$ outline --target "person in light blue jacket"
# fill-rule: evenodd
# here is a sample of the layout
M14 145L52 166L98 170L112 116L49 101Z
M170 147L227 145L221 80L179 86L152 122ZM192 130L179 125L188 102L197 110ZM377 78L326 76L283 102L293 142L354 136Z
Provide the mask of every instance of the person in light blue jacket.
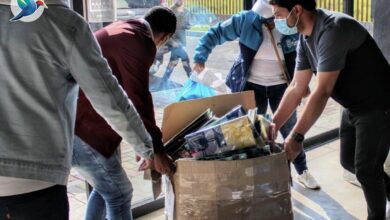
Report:
M271 7L266 0L258 0L250 11L243 11L233 16L229 19L209 29L207 33L202 37L195 49L194 60L194 71L199 73L203 71L206 62L213 49L227 41L239 40L240 53L227 76L226 83L233 92L238 92L252 89L255 93L255 97L259 114L265 114L269 105L273 113L277 109L294 71L295 66L296 46L299 37L297 32L281 34L274 27L274 20ZM307 188L313 189L317 189L321 187L307 169L306 156L303 150L293 162L298 173L297 180ZM283 138L287 137L298 119L295 111L285 124L280 130ZM281 60L278 60L277 52ZM272 41L275 41L275 48Z

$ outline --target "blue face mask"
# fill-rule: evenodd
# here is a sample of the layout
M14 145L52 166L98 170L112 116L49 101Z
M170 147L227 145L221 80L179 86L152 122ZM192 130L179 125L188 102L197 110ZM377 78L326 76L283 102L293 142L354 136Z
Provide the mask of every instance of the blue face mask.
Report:
M297 20L296 25L295 23L294 27L289 27L287 23L287 20L291 14L292 10L287 17L288 18L280 19L276 19L274 20L276 29L282 34L285 35L289 35L296 34L298 32L297 27L298 21L299 23L299 17Z

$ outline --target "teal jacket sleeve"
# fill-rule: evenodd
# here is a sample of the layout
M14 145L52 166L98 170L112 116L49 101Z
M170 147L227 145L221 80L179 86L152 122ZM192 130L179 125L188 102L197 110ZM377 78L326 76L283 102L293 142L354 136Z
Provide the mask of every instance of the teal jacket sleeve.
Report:
M229 19L209 29L207 33L201 37L198 44L195 49L194 60L195 63L204 63L207 61L208 57L214 48L218 45L220 45L227 41L232 41L240 37L243 25L245 21L246 17L246 12L242 12L233 16Z

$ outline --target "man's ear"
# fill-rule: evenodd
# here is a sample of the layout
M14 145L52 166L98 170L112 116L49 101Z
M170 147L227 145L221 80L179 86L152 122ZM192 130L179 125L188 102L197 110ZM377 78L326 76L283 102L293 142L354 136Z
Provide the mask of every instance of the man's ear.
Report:
M172 34L165 34L163 39L165 40L163 41L168 41L172 36Z
M299 4L295 6L293 10L295 10L295 14L299 17L302 15L304 8L300 5Z

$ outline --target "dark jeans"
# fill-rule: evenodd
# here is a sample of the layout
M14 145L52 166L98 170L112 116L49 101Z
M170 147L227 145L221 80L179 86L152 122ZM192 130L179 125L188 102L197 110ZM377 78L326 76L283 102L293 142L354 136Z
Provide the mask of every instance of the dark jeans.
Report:
M388 154L390 143L390 110L385 111L381 110L373 111L365 113L354 114L344 108L340 128L340 143L341 141L340 157L341 163L344 168L355 174L362 187L366 199L368 210L368 219L377 220L385 220L386 198L390 200L390 178L384 171L384 163Z
M14 196L0 197L0 219L3 220L69 220L69 206L67 194L67 190L66 186L57 185L52 187L45 189L29 193Z
M163 76L163 81L167 81L170 77L174 69L178 64L181 59L182 63L183 67L186 72L187 76L189 77L192 70L190 66L190 61L187 53L182 45L177 46L179 47L170 47L171 54L170 59L170 60ZM160 59L161 55L158 55L159 59Z
M269 105L273 113L276 111L280 103L284 93L287 88L287 84L284 84L272 86L263 86L248 82L247 82L244 90L253 90L255 93L255 97L256 103L258 110L258 114L265 114ZM304 170L307 170L306 154L303 150L296 158L293 163L298 174L302 174ZM281 134L285 139L289 134L297 121L297 116L295 111L287 121L280 129Z

